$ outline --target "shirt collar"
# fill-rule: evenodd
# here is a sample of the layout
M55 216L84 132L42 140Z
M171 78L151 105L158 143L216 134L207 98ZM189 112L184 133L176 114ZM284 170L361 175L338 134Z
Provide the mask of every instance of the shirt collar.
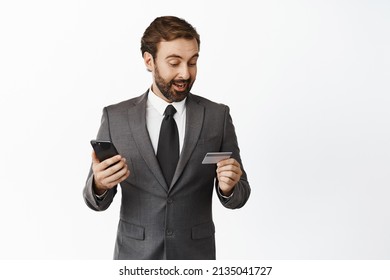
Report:
M150 89L149 92L148 96L148 100L150 103L158 112L162 117L164 114L165 110L168 105L172 105L174 106L176 110L178 115L182 115L185 110L186 98L183 100L179 102L175 102L169 103L159 97Z

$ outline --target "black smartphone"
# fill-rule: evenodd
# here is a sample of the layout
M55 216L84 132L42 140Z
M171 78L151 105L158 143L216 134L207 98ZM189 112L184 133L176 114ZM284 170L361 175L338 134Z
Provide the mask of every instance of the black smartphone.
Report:
M100 161L101 162L107 159L119 154L113 143L110 141L105 141L91 140L90 142L96 154L96 155Z

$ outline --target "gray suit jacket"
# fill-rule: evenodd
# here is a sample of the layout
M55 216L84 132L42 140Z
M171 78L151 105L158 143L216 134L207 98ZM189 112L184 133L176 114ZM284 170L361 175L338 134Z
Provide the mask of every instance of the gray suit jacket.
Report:
M121 185L122 197L120 216L114 254L114 259L215 259L215 229L212 217L212 196L214 184L217 188L216 165L201 165L202 160L207 152L232 151L235 159L242 165L234 127L227 106L215 103L199 96L189 94L186 103L186 132L183 147L174 177L170 186L166 184L150 140L146 125L146 105L148 91L141 96L104 108L101 124L97 137L100 140L111 140L121 155L126 158L131 174ZM117 187L111 189L102 201L96 199L93 192L93 175L91 169L83 193L86 204L93 210L102 211L109 207L117 191ZM244 169L243 175L235 187L232 197L225 199L216 192L225 208L241 208L250 196L250 189Z

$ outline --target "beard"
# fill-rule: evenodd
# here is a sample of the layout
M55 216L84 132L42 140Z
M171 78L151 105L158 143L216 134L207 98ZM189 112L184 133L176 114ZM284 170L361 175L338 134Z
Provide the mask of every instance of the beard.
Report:
M163 79L160 74L157 67L155 67L155 82L158 88L165 98L169 100L171 102L179 102L185 99L190 91L194 82L189 79L186 80L182 79L174 79L168 82ZM182 87L183 89L179 91L177 90L172 86L175 86L173 85Z

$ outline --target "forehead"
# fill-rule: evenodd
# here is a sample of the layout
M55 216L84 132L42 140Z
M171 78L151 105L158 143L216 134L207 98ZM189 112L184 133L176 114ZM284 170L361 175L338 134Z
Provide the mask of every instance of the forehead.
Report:
M157 48L157 57L163 59L167 58L171 56L175 56L180 57L184 59L189 59L198 54L199 51L198 46L196 39L188 39L180 38L170 41L163 41L158 43Z

